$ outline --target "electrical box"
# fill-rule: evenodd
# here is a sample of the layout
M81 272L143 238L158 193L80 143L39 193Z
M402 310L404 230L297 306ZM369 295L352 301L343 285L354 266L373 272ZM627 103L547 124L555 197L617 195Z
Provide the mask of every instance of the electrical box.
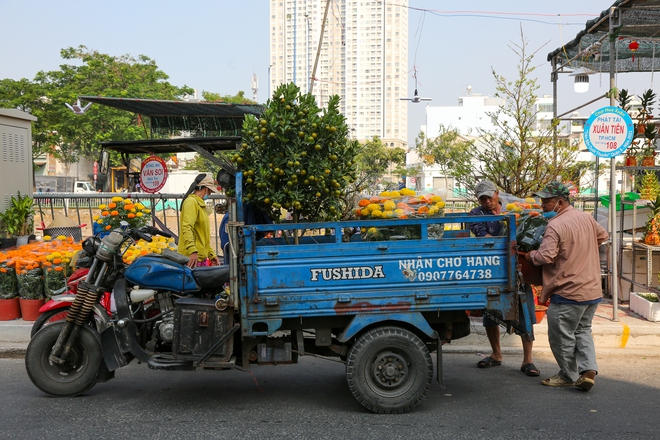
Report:
M33 181L32 142L31 124L38 119L27 113L13 109L0 109L0 211L4 212L8 207L12 196L19 194L33 196Z

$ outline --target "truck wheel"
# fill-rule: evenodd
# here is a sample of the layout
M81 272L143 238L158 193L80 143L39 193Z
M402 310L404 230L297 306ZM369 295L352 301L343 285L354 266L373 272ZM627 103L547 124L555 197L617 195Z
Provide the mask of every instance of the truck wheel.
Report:
M431 356L426 346L420 338L407 330L396 327L380 327L369 331L361 336L349 351L346 366L347 382L352 393L365 408L378 414L402 413L410 410L422 401L430 387L433 375L433 365Z
M103 360L101 346L100 337L96 331L88 326L82 327L67 359L63 364L55 364L49 360L50 354L66 321L60 321L45 327L32 338L27 348L25 359L26 370L32 383L43 392L56 397L72 397L83 393L95 385L98 372Z

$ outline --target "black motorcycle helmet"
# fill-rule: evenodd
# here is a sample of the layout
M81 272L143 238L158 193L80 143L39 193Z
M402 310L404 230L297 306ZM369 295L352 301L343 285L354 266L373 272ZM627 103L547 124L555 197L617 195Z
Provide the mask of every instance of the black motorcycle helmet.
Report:
M229 189L235 189L235 175L228 171L224 169L220 169L217 174L216 180L221 187L226 191Z

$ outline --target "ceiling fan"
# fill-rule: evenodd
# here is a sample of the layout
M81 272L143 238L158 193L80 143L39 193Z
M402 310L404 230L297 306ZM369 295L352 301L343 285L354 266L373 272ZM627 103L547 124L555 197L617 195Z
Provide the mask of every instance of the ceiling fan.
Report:
M416 74L412 76L415 78L415 85L414 96L410 98L400 98L400 100L408 100L414 103L418 103L422 101L430 101L433 99L431 98L425 98L421 97L418 95L417 84L417 79Z

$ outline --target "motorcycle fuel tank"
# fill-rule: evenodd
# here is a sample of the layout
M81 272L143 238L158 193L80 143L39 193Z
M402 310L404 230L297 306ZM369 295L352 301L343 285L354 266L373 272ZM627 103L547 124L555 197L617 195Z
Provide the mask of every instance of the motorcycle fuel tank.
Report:
M191 269L187 267L162 257L144 256L135 260L125 271L125 278L130 282L143 288L160 289L182 292L191 291L198 291L200 288L193 278Z

